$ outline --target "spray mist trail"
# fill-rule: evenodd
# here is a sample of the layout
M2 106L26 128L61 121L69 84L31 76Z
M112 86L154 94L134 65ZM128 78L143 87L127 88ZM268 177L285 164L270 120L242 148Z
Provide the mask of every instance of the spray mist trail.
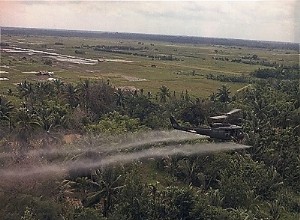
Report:
M75 168L85 167L85 163L89 163L91 167L93 167L91 161L83 158L83 157L94 158L96 157L100 161L99 155L101 155L101 160L110 155L109 161L121 161L124 155L120 155L120 151L136 151L153 146L159 143L178 142L189 140L194 140L203 138L203 136L173 130L171 131L153 131L134 133L128 133L124 135L114 136L104 135L100 136L89 136L83 137L81 141L73 144L66 144L59 148L51 146L41 149L32 150L25 152L19 152L15 151L11 152L0 152L0 160L5 161L8 159L13 159L10 161L17 161L17 163L11 163L6 167L0 168L0 175L13 177L22 176L27 176L44 173L45 174L50 173L59 174L66 173L68 169ZM26 159L25 163L19 164L19 159ZM129 154L126 158L130 158Z
M111 165L118 163L125 164L134 161L136 161L148 158L161 158L169 156L180 155L187 156L201 154L205 154L220 151L225 151L243 149L249 148L250 146L243 145L232 143L203 143L201 144L196 144L174 145L168 146L160 148L152 148L130 153L121 153L109 156L106 157L97 161L79 160L72 164L73 166L83 168L97 168L101 167L104 168Z
M31 150L25 153L22 153L22 156L28 157L37 156L64 155L76 154L81 153L89 152L108 153L125 149L127 150L143 148L146 145L152 145L163 142L168 142L170 141L175 142L200 139L206 137L201 135L197 135L179 131L173 130L171 131L159 131L141 132L132 134L132 133L124 135L114 136L98 136L86 137L81 141L70 146L65 146L62 148L57 148L43 149ZM13 157L19 154L15 152L2 152L0 155L0 159L3 158Z
M91 169L104 168L116 164L124 164L144 159L151 158L161 158L169 156L178 155L187 155L185 156L200 154L205 154L218 151L222 151L235 150L249 148L250 146L241 145L232 143L203 143L201 144L196 144L174 145L158 148L153 148L127 153L122 153L122 152L100 158L94 159L80 158L74 161L59 162L45 165L41 166L32 166L27 168L9 169L4 169L0 170L0 175L6 178L14 178L32 176L40 174L46 174L66 175L70 170L83 169Z

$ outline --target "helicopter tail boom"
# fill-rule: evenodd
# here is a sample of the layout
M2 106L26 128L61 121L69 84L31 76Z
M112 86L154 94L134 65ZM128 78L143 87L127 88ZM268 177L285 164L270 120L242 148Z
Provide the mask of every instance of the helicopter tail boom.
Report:
M181 127L178 123L173 116L170 116L170 120L173 128L178 129L182 128Z

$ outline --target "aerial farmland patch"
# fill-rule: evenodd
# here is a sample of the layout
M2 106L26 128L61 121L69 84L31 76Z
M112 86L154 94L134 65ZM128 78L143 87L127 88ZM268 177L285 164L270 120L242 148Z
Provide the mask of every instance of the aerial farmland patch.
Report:
M133 39L122 39L122 35L109 39L110 35L96 37L79 37L51 36L51 30L46 37L39 35L33 36L27 35L20 30L16 36L6 34L2 30L1 67L0 77L10 79L0 83L4 85L0 89L3 93L13 84L26 80L33 81L38 80L35 73L41 71L50 71L54 73L54 77L67 82L74 82L86 78L96 78L109 81L116 86L134 86L139 89L155 92L163 85L179 92L187 90L192 96L206 97L224 83L215 79L212 75L216 76L235 77L249 76L249 74L260 68L271 68L275 65L293 65L298 63L298 52L288 49L284 50L275 48L268 48L241 46L235 46L233 40L231 45L219 45L203 43L181 42L171 44L164 38L158 38L152 41L152 36L147 39L140 40L134 35ZM233 92L245 86L245 82L233 82L229 80L225 83L231 88Z

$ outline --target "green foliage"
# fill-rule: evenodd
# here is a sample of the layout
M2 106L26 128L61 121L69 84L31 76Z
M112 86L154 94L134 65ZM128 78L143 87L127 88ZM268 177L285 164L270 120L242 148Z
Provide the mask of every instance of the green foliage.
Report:
M254 77L266 79L268 78L285 79L289 79L291 80L296 79L300 79L299 65L294 65L296 66L286 67L282 66L275 68L259 69L254 71L252 74Z
M21 107L14 112L13 125L18 133L18 135L22 140L27 141L30 136L34 131L37 128L41 127L42 125L40 117L35 113L31 111L27 108L25 107Z
M35 106L34 110L40 119L41 123L41 125L45 131L50 131L50 129L60 126L61 127L67 128L68 126L68 120L67 118L69 113L67 104L63 106L56 102L52 101L45 102L42 102L42 104L37 106Z
M255 162L248 156L243 156L236 154L228 158L229 162L226 169L221 171L220 186L220 192L224 197L224 201L227 206L235 208L241 206L246 207L250 205L254 197L260 196L264 199L273 199L275 192L280 188L282 184L280 175L277 173L275 168L269 169L262 163Z
M168 87L167 89L167 87L163 85L160 89L159 94L159 98L160 102L165 103L167 102L167 98L171 97L170 96L170 92Z
M221 82L229 82L244 83L248 83L252 81L254 81L254 80L247 76L243 75L242 76L238 75L228 75L220 74L222 75L207 74L206 77L207 79L216 80L217 80Z
M192 219L191 217L191 213L194 206L195 200L194 195L191 190L192 189L188 189L173 187L169 187L163 192L168 201L165 205L167 213L167 216L171 219Z
M274 84L266 83L257 84L251 89L249 89L236 101L245 103L245 116L244 129L248 134L248 143L254 147L251 149L254 159L262 161L269 166L274 166L279 173L284 179L287 184L292 185L297 188L300 181L299 168L299 160L298 156L300 152L299 145L300 141L298 128L299 122L298 106L299 92L294 82L287 82L283 83L279 82L274 82ZM282 91L282 85L287 84L294 88L286 91Z
M65 88L64 96L67 100L67 101L69 104L71 108L73 108L77 107L79 103L78 92L77 88L73 85L70 82Z
M285 188L277 192L278 197L277 198L281 205L285 204L284 205L284 209L290 212L299 213L300 213L300 196L298 192L292 192L294 191L288 188Z
M199 102L195 104L191 104L184 109L183 110L181 113L181 115L180 119L181 119L186 122L188 122L193 125L196 126L203 124L206 121L207 115L205 107L202 103Z
M209 116L236 108L242 108L243 126L246 136L245 143L254 147L238 153L218 153L211 155L183 156L174 156L161 159L158 169L150 172L159 172L161 179L168 178L172 180L154 184L144 177L147 162L125 167L99 170L91 174L89 169L86 176L67 182L71 193L67 195L79 201L79 207L72 205L64 210L65 204L58 203L53 197L43 198L21 197L20 200L12 198L18 212L12 204L2 208L11 211L7 218L16 219L59 219L63 216L78 219L256 219L282 219L295 216L299 213L300 159L300 140L299 135L300 111L300 90L299 81L275 81L260 81L246 87L233 96L229 88L224 85L216 91L211 100L194 99L187 92L180 97L171 96L169 88L162 86L158 94L157 100L152 99L151 95L145 97L144 92L139 93L125 92L104 83L86 80L75 84L64 83L60 81L31 83L26 81L19 84L16 92L11 93L23 104L12 105L8 97L0 97L0 119L5 126L8 121L11 126L11 133L16 132L24 141L29 141L31 136L41 129L50 132L60 129L64 132L67 128L71 132L77 131L107 134L122 134L128 132L135 132L146 127L158 129L169 127L168 115L173 114L182 121L196 126L206 123ZM8 199L3 199L4 202L9 204ZM67 198L61 198L65 203ZM93 158L99 159L98 154Z
M21 218L21 220L35 220L36 218L34 216L34 212L33 214L32 210L28 207L27 206L24 212L24 214Z
M97 133L101 132L102 133L117 134L121 134L127 132L133 132L137 131L142 128L140 124L138 119L132 119L125 115L123 116L121 115L117 112L113 112L107 114L102 117L98 124L94 125L90 125L86 126L86 130L89 132Z
M160 112L161 109L158 104L157 104L153 102L145 96L130 96L125 100L126 112L130 117L135 118L139 118L141 122L144 122L148 120L150 121L150 119L148 118L153 117L152 118L159 115L161 111Z
M6 99L2 96L0 96L0 121L3 120L7 121L10 120L10 116L14 108L13 104L8 100Z
M115 89L113 88L109 85L103 82L99 82L89 86L86 93L87 109L97 116L98 118L102 116L104 114L106 114L114 110L116 106L116 103L114 95ZM84 102L84 100L81 101Z
M96 206L101 208L101 212L106 218L116 202L116 198L119 192L123 187L123 181L122 170L114 168L109 168L111 169L106 169L102 170L98 169L93 172L90 178L84 177L80 177L73 181L68 181L64 183L68 190L70 188L76 191L81 200L84 207L94 207ZM95 214L93 213L89 213L83 212L82 214Z
M53 60L48 59L44 60L44 64L47 65L52 66L53 62L51 61Z
M231 100L230 96L230 92L231 94L229 87L228 89L226 85L222 85L222 87L218 89L218 93L216 95L217 99L221 102L223 103L227 103Z
M125 219L146 219L148 216L147 212L149 208L148 199L148 193L146 189L141 181L141 176L137 173L138 169L135 164L128 172L127 171L125 178L124 185L119 196L120 201L119 202L116 208L116 212L120 215L125 217Z
M90 208L78 208L80 209L76 209L74 215L74 220L104 220L107 218L104 218L100 211L96 209Z
M63 206L52 199L45 199L28 195L24 195L20 194L17 199L13 199L15 195L6 195L9 196L5 198L1 201L6 203L6 208L5 206L6 213L0 212L0 219L22 219L31 220L38 219L42 220L47 219L62 219L63 210ZM10 201L14 201L13 203Z

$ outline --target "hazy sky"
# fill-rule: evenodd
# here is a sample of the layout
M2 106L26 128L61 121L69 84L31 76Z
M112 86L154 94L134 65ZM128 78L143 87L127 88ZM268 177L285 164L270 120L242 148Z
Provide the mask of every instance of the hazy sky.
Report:
M300 42L300 12L300 0L283 0L273 1L269 0L251 1L236 0L222 1L204 1L200 0L196 1L48 1L22 1L0 0L0 25L4 26L45 28L87 30L122 32L148 33L159 34L234 38L277 41Z

